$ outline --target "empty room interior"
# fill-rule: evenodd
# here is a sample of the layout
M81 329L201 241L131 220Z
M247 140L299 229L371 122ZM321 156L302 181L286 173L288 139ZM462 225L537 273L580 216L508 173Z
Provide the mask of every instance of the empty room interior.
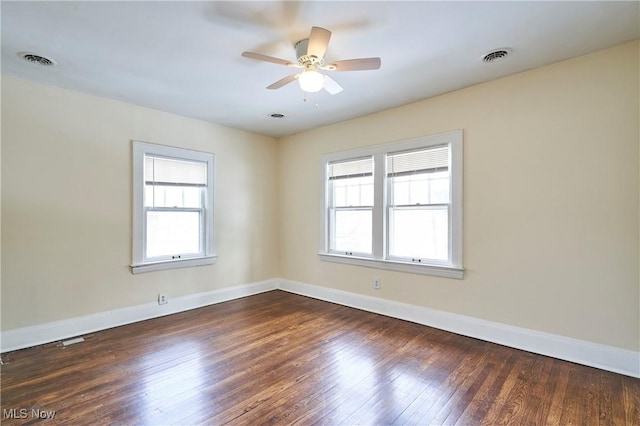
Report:
M1 20L1 403L3 424L115 424L522 425L585 424L640 425L640 1L545 2L313 1L211 2L25 2L1 1Z

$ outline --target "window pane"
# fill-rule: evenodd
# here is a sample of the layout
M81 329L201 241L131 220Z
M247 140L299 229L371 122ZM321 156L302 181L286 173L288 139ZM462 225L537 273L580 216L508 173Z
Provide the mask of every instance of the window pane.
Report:
M429 181L427 173L420 175L414 175L410 181L410 204L414 205L419 204L430 204Z
M438 172L436 173L423 173L390 177L391 185L391 205L411 205L444 204L449 203L449 176L448 172Z
M203 198L204 193L205 189L200 187L182 187L182 208L199 208L204 207Z
M363 176L365 177L343 178L330 181L333 186L333 207L373 206L373 176Z
M389 238L389 256L394 257L448 260L448 210L446 206L441 208L424 208L390 209L389 214L390 227Z
M334 198L333 205L336 206L348 206L347 201L347 187L343 185L340 185L334 184L333 194Z
M448 173L441 174L439 173L434 175L430 181L430 199L431 203L440 204L445 204L450 202L450 198L449 193L450 189L449 178Z
M410 205L410 182L407 176L404 177L392 178L392 204L397 205Z
M205 189L201 187L183 186L145 185L145 207L167 207L190 208L202 208L202 193Z
M370 254L372 250L372 210L338 210L334 212L332 243L332 249L337 251L346 252L357 252Z
M147 211L147 258L184 254L197 254L201 252L200 233L200 212L169 212Z

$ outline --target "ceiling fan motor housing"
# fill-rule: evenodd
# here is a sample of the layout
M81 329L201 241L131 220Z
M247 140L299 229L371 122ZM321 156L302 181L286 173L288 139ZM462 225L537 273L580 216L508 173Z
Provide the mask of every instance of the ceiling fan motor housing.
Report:
M309 39L308 38L299 41L294 45L296 52L298 63L306 68L312 67L316 68L322 66L324 63L324 58L319 58L313 55L307 55Z

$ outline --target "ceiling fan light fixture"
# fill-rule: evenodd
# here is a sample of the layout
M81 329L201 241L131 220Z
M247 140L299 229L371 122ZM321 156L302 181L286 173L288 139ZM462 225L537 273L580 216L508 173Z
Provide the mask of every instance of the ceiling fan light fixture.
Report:
M323 89L332 95L339 93L344 89L327 74L323 74L317 71L344 71L377 70L381 65L381 59L376 57L340 60L327 65L324 58L332 33L327 29L313 26L309 38L298 41L295 45L296 54L298 59L297 63L257 53L246 51L242 53L243 57L300 69L301 71L287 76L266 87L269 91L278 89L297 80L301 89L306 93L314 93Z
M324 76L320 73L314 70L306 70L302 73L301 73L298 79L301 89L306 92L312 93L320 91L323 87L324 83Z

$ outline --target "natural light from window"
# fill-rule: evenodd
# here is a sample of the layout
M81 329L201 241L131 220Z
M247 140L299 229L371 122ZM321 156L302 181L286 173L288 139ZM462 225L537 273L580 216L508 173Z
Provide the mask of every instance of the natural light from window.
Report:
M324 176L323 215L320 255L321 260L397 271L456 278L463 278L462 253L462 185L463 131L456 130L446 133L384 144L361 147L352 150L325 154L321 157Z
M134 230L132 271L135 273L168 268L206 265L214 262L213 237L213 174L214 158L213 154L179 148L134 141Z

